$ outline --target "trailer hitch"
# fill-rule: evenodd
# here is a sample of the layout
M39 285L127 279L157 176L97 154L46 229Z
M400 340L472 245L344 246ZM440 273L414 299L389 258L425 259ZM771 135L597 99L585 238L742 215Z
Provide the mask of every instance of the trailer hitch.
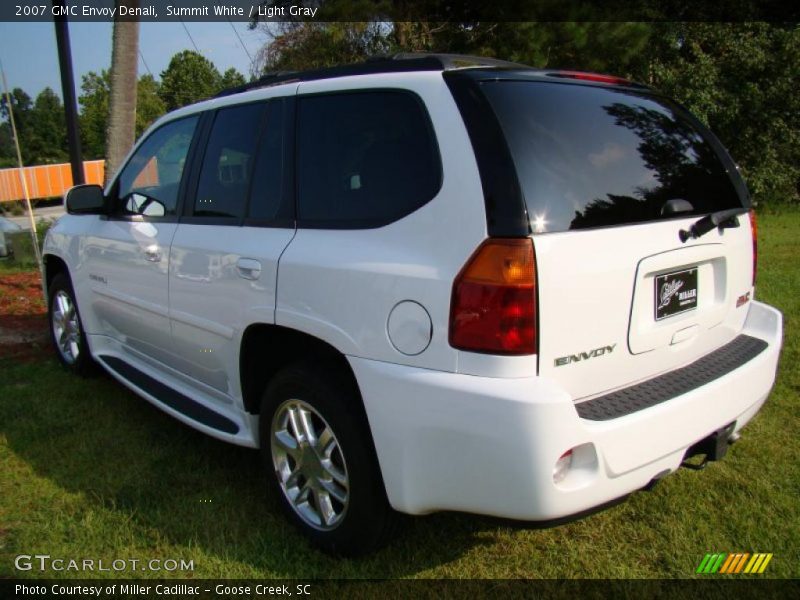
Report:
M707 466L708 462L721 460L725 455L731 442L736 423L734 421L691 446L685 453L681 466L693 470L702 470ZM696 456L703 456L702 461L698 463L689 462L688 460Z

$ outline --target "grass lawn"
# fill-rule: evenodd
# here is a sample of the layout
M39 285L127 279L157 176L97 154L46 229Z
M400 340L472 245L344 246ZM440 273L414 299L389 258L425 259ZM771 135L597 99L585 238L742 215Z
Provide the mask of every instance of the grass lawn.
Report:
M281 516L276 499L266 494L266 479L256 452L224 444L187 428L105 376L85 381L67 374L47 352L37 359L0 359L0 578L26 575L12 570L15 555L40 553L69 558L193 559L195 571L169 576L203 578L341 577L364 578L559 578L582 577L624 578L691 577L706 552L771 552L775 555L763 577L800 577L800 464L798 460L800 375L800 211L760 217L760 265L757 298L779 307L785 315L785 339L778 383L768 403L724 460L699 473L684 469L661 482L652 492L634 494L627 502L586 519L551 529L538 529L470 515L444 514L409 519L402 535L391 546L360 560L334 560L312 549ZM78 572L49 575L79 577ZM150 572L132 576L165 576Z

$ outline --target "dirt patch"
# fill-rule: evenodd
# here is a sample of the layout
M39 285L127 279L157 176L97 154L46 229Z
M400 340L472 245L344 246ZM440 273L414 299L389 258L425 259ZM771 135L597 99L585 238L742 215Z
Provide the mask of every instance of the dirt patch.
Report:
M21 361L33 360L47 356L49 351L49 341L45 302L43 296L40 277L38 272L0 273L0 359L10 358Z

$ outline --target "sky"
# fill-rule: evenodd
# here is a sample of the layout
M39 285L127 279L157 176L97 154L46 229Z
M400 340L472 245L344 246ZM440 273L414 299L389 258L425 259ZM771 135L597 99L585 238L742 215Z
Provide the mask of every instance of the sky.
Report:
M49 86L61 97L61 88L54 27L52 22L0 22L0 56L9 88L21 87L33 99L43 89ZM221 73L233 66L249 79L251 62L228 21L218 22L186 22L185 25L201 54L213 62ZM98 71L111 66L112 22L70 22L69 29L75 79L76 95L80 95L81 76L90 71ZM195 49L181 22L141 22L139 46L141 53L138 63L140 76L151 72L157 79L176 52ZM232 22L251 56L255 57L258 50L268 40L263 32L248 30L246 22Z

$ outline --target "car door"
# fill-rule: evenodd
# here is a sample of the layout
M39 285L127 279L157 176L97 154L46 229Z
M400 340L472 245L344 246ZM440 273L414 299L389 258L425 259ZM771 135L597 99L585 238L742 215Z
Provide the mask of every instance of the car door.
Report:
M110 208L108 217L101 217L86 234L82 251L83 263L78 270L78 275L89 290L91 310L85 318L89 334L106 336L118 344L121 351L133 353L146 361L169 364L173 362L169 318L168 285L169 251L177 225L179 198L186 164L199 119L197 115L166 122L147 136L138 146L107 192Z
M197 383L203 391L225 402L240 396L239 349L244 330L252 323L274 323L278 259L294 235L291 173L285 167L287 128L292 124L293 98L278 98L217 108L188 190L184 213L174 238L170 258L170 312L173 341L176 352L181 358L180 371Z

